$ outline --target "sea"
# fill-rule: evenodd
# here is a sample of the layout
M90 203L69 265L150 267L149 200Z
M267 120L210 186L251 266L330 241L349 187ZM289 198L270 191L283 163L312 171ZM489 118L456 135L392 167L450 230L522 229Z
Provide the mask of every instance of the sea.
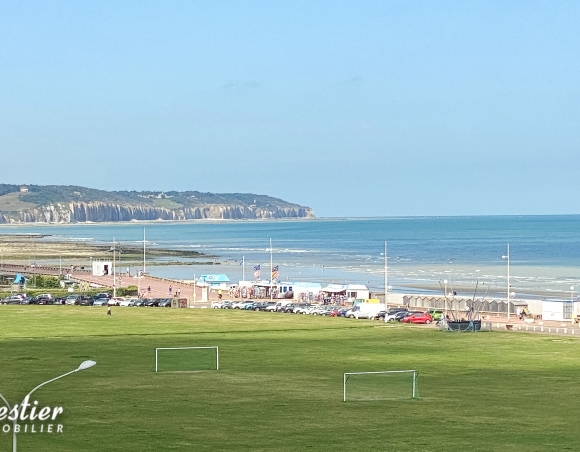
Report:
M385 291L385 267L390 292L440 294L445 283L460 295L472 296L476 289L492 296L506 296L508 266L506 257L509 243L510 290L518 298L569 297L580 290L580 215L561 216L502 216L347 218L258 221L245 220L227 221L150 222L61 225L9 225L0 227L0 234L43 234L47 240L113 244L113 240L127 245L142 246L145 231L147 249L159 248L195 250L206 255L199 258L176 258L156 259L161 265L147 265L147 272L156 276L188 280L207 274L225 273L232 282L254 279L255 267L260 266L260 279L270 279L270 239L272 244L272 264L278 267L279 280L294 282L301 281L342 284L366 284L374 293ZM180 265L166 265L177 261Z

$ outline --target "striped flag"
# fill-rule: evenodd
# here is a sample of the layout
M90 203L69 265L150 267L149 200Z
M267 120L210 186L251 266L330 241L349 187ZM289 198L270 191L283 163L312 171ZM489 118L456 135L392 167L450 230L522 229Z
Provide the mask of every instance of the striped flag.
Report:
M279 275L279 268L280 267L276 266L272 268L272 280L277 280Z
M254 276L258 281L260 278L260 265L256 265L258 266L254 266Z

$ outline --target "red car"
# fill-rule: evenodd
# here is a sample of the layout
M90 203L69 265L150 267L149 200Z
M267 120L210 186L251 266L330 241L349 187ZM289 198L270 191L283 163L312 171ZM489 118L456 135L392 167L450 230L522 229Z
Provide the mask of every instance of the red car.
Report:
M430 324L433 320L431 316L427 313L414 313L402 319L401 322L405 323L422 324Z

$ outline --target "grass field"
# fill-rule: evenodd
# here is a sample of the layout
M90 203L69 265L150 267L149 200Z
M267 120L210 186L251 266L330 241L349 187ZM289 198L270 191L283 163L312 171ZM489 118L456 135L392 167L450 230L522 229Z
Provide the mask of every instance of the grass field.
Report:
M11 402L18 402L33 386L75 368L85 359L95 359L97 366L42 387L34 396L43 405L62 405L65 409L63 435L20 434L18 451L306 451L376 451L548 451L580 449L578 398L580 344L577 339L512 333L447 334L431 328L398 325L390 326L363 321L257 312L131 308L116 308L108 318L104 309L70 306L0 306L0 392ZM418 369L420 399L342 403L343 371ZM155 347L194 346L217 345L220 350L220 370L194 373L154 372ZM0 433L0 451L11 451L11 434Z

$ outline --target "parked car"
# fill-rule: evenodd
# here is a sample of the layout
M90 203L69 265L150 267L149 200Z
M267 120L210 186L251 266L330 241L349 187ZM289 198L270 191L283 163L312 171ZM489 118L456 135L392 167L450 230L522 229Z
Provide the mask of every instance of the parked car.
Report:
M135 298L124 298L123 300L119 302L119 306L124 307L133 306L133 305Z
M221 301L216 301L212 302L210 308L213 309L221 309L223 306L224 301L219 300Z
M109 293L97 293L97 294L93 296L96 298L106 298L108 299L112 297L113 296Z
M241 300L243 301L235 302L233 303L232 308L235 309L246 309L244 308L248 305L252 305L255 301L256 300Z
M224 301L221 307L221 309L232 309L232 307L233 303L230 301Z
M133 302L132 306L137 307L141 307L145 306L145 302L149 299L140 298L142 299L135 299Z
M306 314L310 306L309 304L301 303L296 305L295 305L292 311L295 314Z
M402 320L405 317L411 313L406 309L403 309L405 310L396 311L393 313L387 315L384 319L385 322L398 322Z
M166 298L168 299L161 299L158 303L158 307L171 307L172 305L172 299L170 298Z
M65 304L68 305L75 305L78 299L79 300L80 300L80 296L78 295L70 295L65 298Z
M291 303L288 301L277 301L279 302L269 304L267 308L265 310L269 312L276 312L281 310L282 308L283 307L289 303Z
M51 302L55 301L54 300L53 296L50 294L41 294L36 297L38 304L52 304Z
M434 309L430 309L428 312L431 317L432 317L433 321L438 321L442 319L443 317L443 311L441 310Z
M345 314L346 317L359 319L362 318L366 318L371 319L375 317L381 310L382 305L373 303L359 303L351 309Z
M403 323L424 324L430 324L433 320L431 316L427 313L419 312L415 312L403 318L402 321Z
M92 306L94 302L94 299L91 297L85 296L81 296L80 299L74 304L78 304L84 306Z
M250 302L254 302L251 300L241 299L243 300L236 301L232 303L232 309L243 309L243 307L246 303Z
M93 301L93 306L107 306L108 304L108 298L98 298Z
M284 305L280 311L280 312L289 313L293 313L294 309L294 308L298 305L294 303L291 303Z
M160 299L147 299L144 304L145 307L156 307L159 305Z
M265 302L257 302L252 305L252 309L255 311L266 311L267 308L273 305L275 305L275 303Z
M109 307L110 306L120 306L120 303L125 299L121 297L115 297L113 298L109 298L107 303Z
M55 299L54 302L55 305L64 305L65 303L66 297L59 297Z

